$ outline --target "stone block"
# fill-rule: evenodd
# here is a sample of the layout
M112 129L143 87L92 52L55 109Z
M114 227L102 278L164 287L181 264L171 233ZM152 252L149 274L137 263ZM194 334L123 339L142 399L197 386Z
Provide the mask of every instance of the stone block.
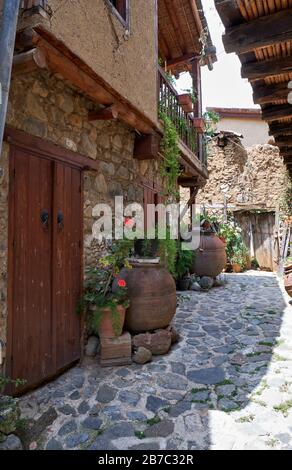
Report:
M124 365L131 364L132 361L131 356L131 335L127 332L119 337L110 339L111 338L102 338L101 341L101 350L100 348L101 355L100 357L102 366L119 365Z

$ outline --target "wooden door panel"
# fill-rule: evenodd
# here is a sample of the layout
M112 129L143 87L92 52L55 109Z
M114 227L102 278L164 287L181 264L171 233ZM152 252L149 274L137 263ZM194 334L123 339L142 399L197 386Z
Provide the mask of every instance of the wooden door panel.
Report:
M27 383L32 385L40 381L43 377L49 375L53 372L51 334L51 245L52 239L50 227L52 210L52 163L47 160L41 159L19 150L15 150L14 157L14 215L13 268L12 313L13 317L12 354L12 377L25 379ZM44 225L41 221L41 211L47 211L49 217L48 224Z
M80 358L80 319L77 313L77 304L81 291L81 235L82 231L81 222L81 171L61 164L55 164L54 207L53 258L54 262L53 277L53 315L55 327L55 338L56 368L59 370L72 363Z

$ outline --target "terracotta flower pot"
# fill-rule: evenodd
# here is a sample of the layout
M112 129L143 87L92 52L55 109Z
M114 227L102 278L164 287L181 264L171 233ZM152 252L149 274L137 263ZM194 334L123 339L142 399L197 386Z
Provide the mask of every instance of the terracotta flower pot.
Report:
M102 338L113 338L121 336L123 329L125 318L126 309L121 305L117 305L117 309L115 314L119 319L118 324L114 329L113 320L112 308L104 308L102 312L102 318L100 322L99 331L99 336Z
M194 118L193 121L193 125L197 132L203 134L205 131L205 122L203 118Z
M178 95L178 100L179 104L183 107L184 112L188 114L189 113L193 112L193 104L192 97L188 94L180 94L182 95Z
M241 271L241 266L237 263L232 263L232 269L234 273L240 273Z

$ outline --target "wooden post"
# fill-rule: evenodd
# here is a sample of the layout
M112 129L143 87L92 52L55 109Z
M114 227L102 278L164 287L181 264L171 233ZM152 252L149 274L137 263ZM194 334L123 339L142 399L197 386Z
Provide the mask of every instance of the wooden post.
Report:
M192 71L191 73L193 81L193 91L196 92L197 100L194 106L194 115L197 119L202 117L202 98L201 75L201 71L200 60L201 59L197 58L192 61ZM198 133L197 138L197 147L198 157L201 162L203 158L203 142L202 135Z

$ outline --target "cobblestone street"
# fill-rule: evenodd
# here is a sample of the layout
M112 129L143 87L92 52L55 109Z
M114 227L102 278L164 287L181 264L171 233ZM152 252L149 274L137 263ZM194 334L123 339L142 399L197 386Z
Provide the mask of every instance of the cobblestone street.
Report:
M157 357L151 364L101 369L95 360L88 360L81 366L75 367L53 382L22 398L21 407L24 416L31 421L23 436L27 448L58 449L170 449L292 449L292 308L275 274L252 271L244 274L226 276L227 284L207 292L192 292L180 295L180 304L175 319L175 326L181 338L168 355Z

